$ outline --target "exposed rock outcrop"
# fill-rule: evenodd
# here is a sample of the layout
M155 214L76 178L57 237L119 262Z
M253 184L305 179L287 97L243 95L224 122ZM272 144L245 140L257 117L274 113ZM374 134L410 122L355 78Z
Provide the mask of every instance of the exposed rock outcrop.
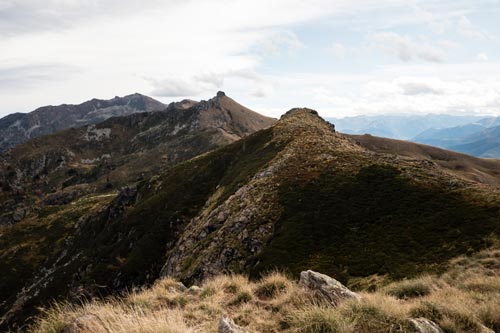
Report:
M432 321L422 317L418 318L411 318L408 320L415 330L415 333L443 333L443 331L437 324Z
M218 333L243 333L244 331L242 328L235 324L233 320L227 316L223 316L225 317L220 318L218 326Z
M301 272L299 284L313 291L320 298L325 300L335 306L344 300L351 299L360 300L361 296L353 292L338 281L326 275L309 270L307 271Z

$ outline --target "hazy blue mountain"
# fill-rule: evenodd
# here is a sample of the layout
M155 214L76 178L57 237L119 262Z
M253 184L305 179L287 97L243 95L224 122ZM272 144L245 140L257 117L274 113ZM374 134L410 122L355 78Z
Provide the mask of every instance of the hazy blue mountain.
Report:
M441 148L449 149L479 157L500 158L500 117L465 116L443 115L375 115L371 116L360 116L341 118L330 118L329 120L334 123L339 132L350 134L367 134L382 137L407 140Z
M462 143L457 145L452 146L448 147L453 150L465 153L470 155L487 158L500 158L500 126L495 126L497 127L488 128L481 131L468 136L462 139Z
M460 126L438 129L428 129L410 140L412 141L434 146L453 150L480 157L500 158L500 117L490 117L481 119L475 122Z
M482 131L488 128L477 123L466 124L466 125L440 129L431 128L421 133L415 137L410 140L412 141L425 144L443 148L447 148L465 143L464 141L467 137Z
M473 116L435 115L384 115L360 116L341 118L330 118L329 120L335 124L338 131L350 134L368 134L390 138L410 140L421 133L430 129L439 129L462 126L479 121L483 117Z

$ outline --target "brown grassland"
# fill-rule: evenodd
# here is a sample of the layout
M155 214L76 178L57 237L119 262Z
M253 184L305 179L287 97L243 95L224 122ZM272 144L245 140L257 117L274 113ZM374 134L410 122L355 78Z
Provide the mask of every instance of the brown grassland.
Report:
M130 292L126 297L91 301L78 305L59 303L43 312L31 329L35 333L59 333L78 318L89 318L82 332L133 333L159 332L163 333L192 332L216 332L219 318L229 316L247 332L299 332L350 333L415 332L408 319L424 317L435 322L447 333L500 332L500 251L498 247L467 256L458 257L450 261L446 272L439 275L424 275L412 279L389 282L382 277L370 277L381 282L375 291L358 291L362 297L361 301L346 301L336 308L314 297L311 292L299 286L297 282L278 272L274 272L257 281L251 281L242 275L220 276L207 280L200 286L187 289L172 279L159 280L152 288Z

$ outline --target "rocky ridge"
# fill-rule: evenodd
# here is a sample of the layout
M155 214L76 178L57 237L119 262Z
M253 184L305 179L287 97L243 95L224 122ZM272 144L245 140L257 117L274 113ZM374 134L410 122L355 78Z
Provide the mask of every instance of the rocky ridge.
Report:
M220 200L221 193L226 189L221 185L207 199L202 209L186 225L172 249L167 252L167 259L162 271L162 276L170 276L196 283L212 276L233 272L257 272L264 267L269 267L273 259L264 254L278 232L275 226L280 225L286 210L283 204L284 184L297 184L291 195L306 184L316 182L327 172L333 172L337 174L354 175L376 166L381 166L381 172L386 172L383 166L389 166L411 183L415 184L415 191L419 191L419 186L442 188L460 187L469 191L478 191L483 197L486 193L482 185L449 175L445 169L438 168L433 162L426 160L395 159L391 156L370 151L358 145L355 141L344 135L335 132L333 126L319 117L315 111L308 109L293 109L283 116L277 124L272 127L272 137L263 145L279 147L271 160L253 173L248 175L247 180L231 195L224 200ZM491 188L496 194L498 201L499 188ZM335 216L328 216L332 223L335 223ZM291 257L292 262L301 261ZM306 253L314 250L305 248ZM303 198L299 196L298 206Z
M118 97L108 100L93 99L78 105L71 105L65 104L57 106L47 106L39 108L32 112L24 114L20 113L12 114L0 119L0 153L10 148L34 138L50 134L73 127L80 127L89 124L93 124L101 122L111 117L123 116L138 112L158 111L165 109L166 105L149 97L137 93L122 97Z
M110 191L156 174L159 170L235 141L258 130L270 126L275 120L260 115L238 104L228 97L221 95L208 101L197 102L187 101L172 103L162 112L147 112L109 119L99 124L93 124L32 140L11 150L0 157L0 196L5 196L4 203L0 204L0 223L17 223L26 216L24 209L33 203L33 194L40 196L46 201L55 196L64 197L66 201L77 197L82 194Z

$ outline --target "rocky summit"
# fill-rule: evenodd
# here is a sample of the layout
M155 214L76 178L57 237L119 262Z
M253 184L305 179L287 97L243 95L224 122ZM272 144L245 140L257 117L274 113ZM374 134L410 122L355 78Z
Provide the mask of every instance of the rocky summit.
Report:
M394 148L383 150L335 131L334 125L321 118L316 111L304 108L292 109L276 121L251 112L219 92L212 100L189 104L186 109L173 104L164 112L136 114L34 140L12 150L5 163L26 166L7 168L5 184L16 191L33 193L31 197L38 205L35 211L26 212L19 222L2 228L0 267L5 274L0 281L4 326L21 323L40 306L59 296L72 300L95 295L108 295L152 283L160 277L176 279L189 286L227 274L244 273L255 280L278 268L297 278L304 271L301 284L322 286L320 294L336 294L328 303L337 305L337 298L359 299L342 284L360 288L374 288L389 281L415 276L424 272L437 274L444 271L452 258L467 253L474 253L495 245L499 237L500 188L490 180L496 176L479 158L467 160L471 172L462 173L437 158L443 155L404 154ZM12 181L32 175L25 170L37 170L38 160L47 170L39 174L39 187L25 187ZM99 188L60 202L61 191L77 190L85 182ZM69 143L57 151L59 155L69 151L62 163L51 165L58 155L49 155L56 137ZM224 319L220 323L222 328L232 327L232 321ZM31 146L34 155L47 157L27 159ZM108 182L112 184L112 190L105 189ZM46 189L56 186L53 194ZM310 270L327 275L313 274Z

